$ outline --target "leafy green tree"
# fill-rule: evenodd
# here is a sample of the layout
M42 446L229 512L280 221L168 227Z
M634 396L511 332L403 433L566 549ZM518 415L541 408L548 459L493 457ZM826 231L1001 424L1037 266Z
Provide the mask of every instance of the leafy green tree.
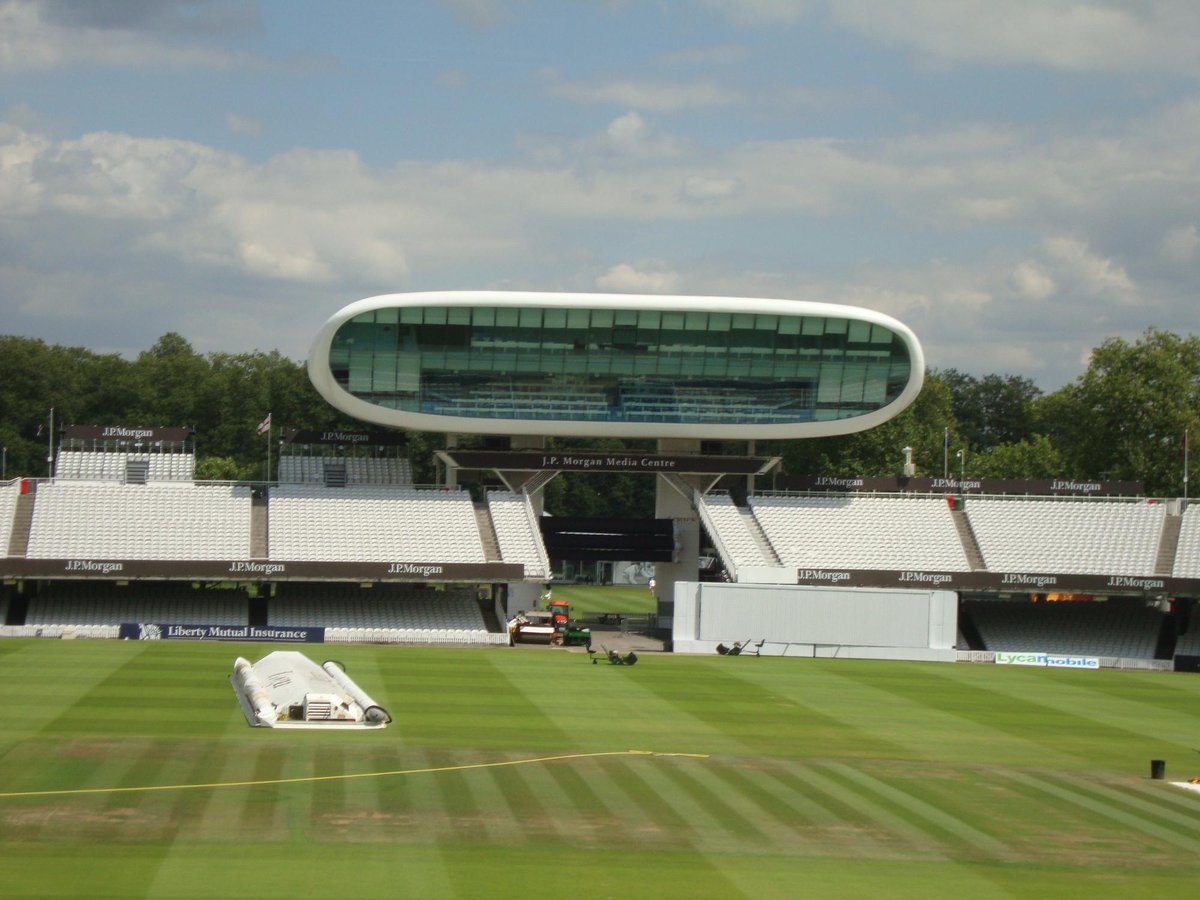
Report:
M780 451L785 471L793 475L857 475L870 476L903 474L904 447L913 448L913 459L918 475L942 475L944 439L948 433L952 448L961 445L952 411L952 393L947 383L936 374L928 376L915 402L904 412L876 428L845 436L784 442Z
M185 339L176 333L168 333L159 338L153 347L139 354L132 367L135 401L126 412L130 424L150 426L199 426L211 419L210 363L193 349Z
M974 477L1021 479L1039 479L1071 477L1062 455L1047 436L1035 435L1028 439L1013 443L999 444L982 453L968 458L969 474Z
M261 479L262 475L258 464L241 464L233 457L209 456L197 457L195 473L196 480L219 481L252 481Z
M1109 338L1093 351L1088 370L1073 383L1062 389L1041 411L1044 427L1072 470L1080 476L1143 481L1148 494L1175 495L1182 491L1182 442L1186 430L1193 438L1200 434L1200 338L1149 329L1133 344L1121 338Z
M938 373L938 378L949 387L952 397L952 412L960 434L972 451L981 452L1002 444L1018 443L1032 436L1035 430L1035 405L1042 392L1031 380L1020 376L988 374L979 378L951 369Z

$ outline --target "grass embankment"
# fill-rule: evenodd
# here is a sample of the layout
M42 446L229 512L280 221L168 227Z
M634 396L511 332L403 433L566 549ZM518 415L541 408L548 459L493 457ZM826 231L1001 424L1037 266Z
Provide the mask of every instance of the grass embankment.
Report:
M396 719L377 732L276 732L247 728L225 678L236 654L256 659L271 647L228 644L0 640L0 755L0 892L7 896L704 897L884 896L889 897L1193 897L1200 878L1200 797L1148 778L1151 758L1167 759L1169 778L1200 774L1200 677L1179 675L823 660L647 656L634 668L592 665L583 654L559 650L464 650L355 646L309 648L318 661L333 655Z

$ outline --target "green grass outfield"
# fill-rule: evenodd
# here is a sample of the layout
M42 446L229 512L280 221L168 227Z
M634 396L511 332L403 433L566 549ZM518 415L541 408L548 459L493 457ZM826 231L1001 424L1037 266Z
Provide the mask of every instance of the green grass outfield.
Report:
M0 640L0 896L141 897L863 897L1194 897L1200 884L1200 797L1148 778L1151 758L1167 759L1168 779L1200 774L1200 676L852 661L647 655L633 668L593 665L580 653L544 648L462 650L360 646L309 647L317 661L334 656L396 719L385 731L277 733L247 727L226 680L235 655L256 659L270 647L210 643Z
M646 586L615 585L599 586L556 584L552 586L552 598L564 600L571 604L573 616L581 617L599 613L627 613L640 614L656 612L657 600Z

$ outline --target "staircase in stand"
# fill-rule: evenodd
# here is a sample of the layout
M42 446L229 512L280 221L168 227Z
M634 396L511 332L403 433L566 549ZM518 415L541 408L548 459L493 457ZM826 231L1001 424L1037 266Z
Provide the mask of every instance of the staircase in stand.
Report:
M1173 571L1182 522L1182 515L1168 513L1164 518L1156 558L1154 574L1160 576L1170 576Z
M269 545L268 541L269 527L269 512L267 500L262 496L253 496L251 503L250 554L251 559L267 559L269 555Z
M7 556L21 558L25 557L29 543L33 512L36 482L29 482L29 493L20 494L15 508L9 545L7 551Z
M767 565L774 566L782 566L782 562L771 545L765 533L750 509L738 507L739 512L749 532L758 546Z
M987 569L977 541L965 512L960 509L954 509L951 514L969 565L972 571L977 571Z
M474 505L474 511L484 551L486 562L502 562L502 557L497 538L493 521L486 501L476 501Z

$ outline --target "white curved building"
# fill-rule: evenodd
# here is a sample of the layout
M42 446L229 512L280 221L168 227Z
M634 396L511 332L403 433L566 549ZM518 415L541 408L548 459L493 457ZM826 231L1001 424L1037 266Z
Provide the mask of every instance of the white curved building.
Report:
M924 356L916 337L905 325L884 314L861 308L790 300L514 292L464 291L381 295L350 304L331 317L316 336L307 361L311 381L327 402L361 420L412 430L513 435L701 439L781 439L838 435L869 429L899 414L915 399L924 381Z

